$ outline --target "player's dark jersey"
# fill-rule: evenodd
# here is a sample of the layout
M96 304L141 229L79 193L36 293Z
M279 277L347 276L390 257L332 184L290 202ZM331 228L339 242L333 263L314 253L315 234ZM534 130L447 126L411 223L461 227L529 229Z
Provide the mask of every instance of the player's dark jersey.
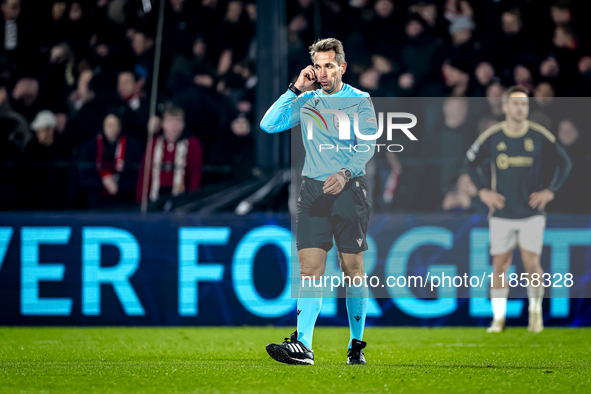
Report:
M571 169L571 162L565 150L551 133L541 125L528 121L523 129L518 132L511 132L507 127L505 122L501 122L491 127L478 137L476 141L467 152L465 166L467 170L478 189L487 188L499 193L505 197L505 205L503 209L495 211L492 216L501 218L518 219L545 213L541 210L532 209L529 205L530 194L545 189L549 189L555 193L562 185L566 179Z

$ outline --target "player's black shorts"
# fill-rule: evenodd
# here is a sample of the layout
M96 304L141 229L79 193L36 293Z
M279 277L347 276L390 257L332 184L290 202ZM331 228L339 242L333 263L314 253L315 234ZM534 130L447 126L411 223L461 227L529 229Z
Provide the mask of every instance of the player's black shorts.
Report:
M321 248L328 251L333 247L333 237L339 251L343 253L359 253L367 250L366 232L371 209L369 192L365 180L361 177L352 178L338 195L323 194L323 182L304 177L301 186L297 206L296 228L297 246L298 250L309 248Z

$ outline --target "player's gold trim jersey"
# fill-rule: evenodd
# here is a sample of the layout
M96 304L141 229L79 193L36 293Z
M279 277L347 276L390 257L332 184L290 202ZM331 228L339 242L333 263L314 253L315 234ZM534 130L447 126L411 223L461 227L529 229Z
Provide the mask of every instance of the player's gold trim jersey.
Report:
M531 193L545 189L549 189L555 193L562 185L568 176L572 165L570 160L564 148L546 128L534 122L527 121L523 129L516 132L511 132L504 121L494 125L481 134L467 152L465 166L478 189L487 188L497 192L505 197L505 207L494 212L492 216L513 219L523 218L545 213L528 206Z

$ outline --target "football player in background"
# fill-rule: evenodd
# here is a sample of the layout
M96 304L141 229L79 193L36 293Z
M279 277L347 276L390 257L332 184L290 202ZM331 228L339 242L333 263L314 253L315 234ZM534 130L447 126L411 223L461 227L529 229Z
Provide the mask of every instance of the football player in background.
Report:
M540 263L546 219L544 209L567 178L572 165L565 150L551 133L542 126L528 120L529 108L528 91L516 85L505 92L502 99L502 109L506 116L505 121L493 125L480 136L467 152L465 166L478 189L479 198L489 207L490 250L493 260L494 273L490 293L493 312L493 321L487 332L502 332L505 328L507 301L509 291L507 271L511 264L514 248L519 247L524 268L528 275L529 320L528 331L539 332L543 331L542 302L544 294L543 271ZM480 167L490 165L490 171L481 171ZM543 180L552 178L548 185ZM554 175L545 177L547 171Z

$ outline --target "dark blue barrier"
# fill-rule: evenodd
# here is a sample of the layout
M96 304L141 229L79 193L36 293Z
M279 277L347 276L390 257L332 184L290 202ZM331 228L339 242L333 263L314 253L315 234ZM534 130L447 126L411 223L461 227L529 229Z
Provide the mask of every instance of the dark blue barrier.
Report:
M154 214L146 216L134 214L58 214L0 213L0 325L295 325L295 301L290 290L288 258L291 248L290 217L286 215L212 216ZM463 266L472 273L483 272L488 260L487 218L475 215L398 215L374 215L371 220L368 241L373 251L365 256L366 273L417 274ZM368 325L488 325L491 314L486 288L470 290L469 298L456 299L452 293L441 293L439 299L423 299L410 293L403 297L369 299ZM585 273L591 273L591 240L590 217L557 215L548 218L543 259L544 270L567 273L575 267ZM591 301L582 297L581 286L568 289L552 289L554 298L544 302L546 325L591 325ZM347 325L344 299L324 299L319 325ZM509 324L527 324L527 301L516 299L508 303ZM327 275L339 274L334 248L327 262Z

